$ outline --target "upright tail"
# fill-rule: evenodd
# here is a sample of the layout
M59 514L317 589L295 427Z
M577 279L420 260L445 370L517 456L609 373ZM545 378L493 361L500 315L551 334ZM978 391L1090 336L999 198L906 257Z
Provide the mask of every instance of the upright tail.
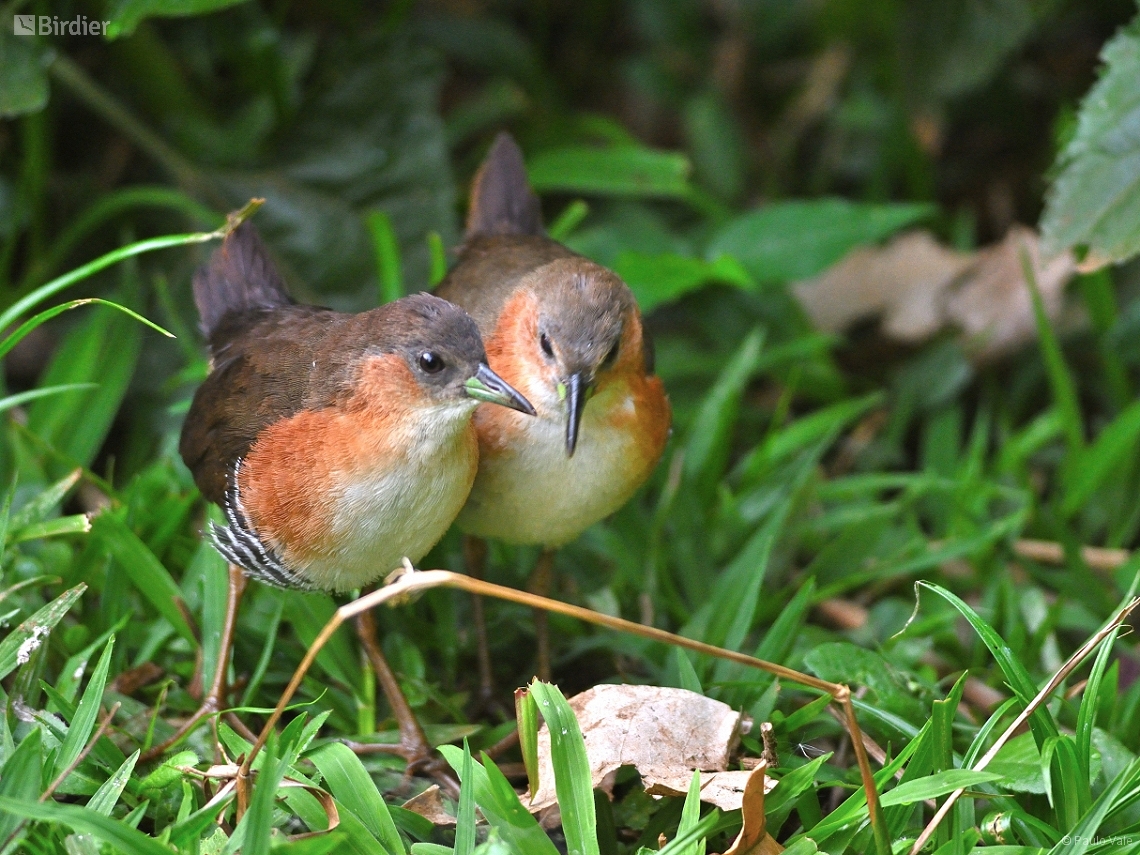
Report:
M511 135L502 131L496 138L473 183L472 195L466 227L467 240L479 236L506 235L543 235L539 199L530 188L521 151Z
M214 252L209 262L196 272L193 282L193 290L203 333L209 339L221 320L228 314L284 306L293 303L256 230L251 223L245 222L226 237L221 247Z

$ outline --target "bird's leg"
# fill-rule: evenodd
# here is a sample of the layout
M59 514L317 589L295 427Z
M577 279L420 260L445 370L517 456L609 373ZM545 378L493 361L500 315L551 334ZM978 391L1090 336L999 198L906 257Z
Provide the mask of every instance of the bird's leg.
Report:
M494 687L489 645L487 634L483 598L477 595L472 595L472 615L477 647L477 659L479 674L479 704L484 707L491 704L494 694ZM463 538L464 561L468 575L479 580L485 580L487 547L486 542L481 538L465 534Z
M140 758L144 761L156 758L187 735L205 718L216 714L224 708L228 687L226 681L231 648L235 634L238 609L246 586L246 578L243 569L231 563L228 567L228 584L226 608L222 628L215 673L211 684L198 710L181 725L173 736L144 753Z
M371 611L363 611L356 619L355 625L359 640L396 719L400 736L399 748L394 751L407 761L409 771L430 766L433 759L432 747L406 699L395 675L385 657L377 640L375 620Z
M540 680L547 681L551 680L551 666L548 616L546 610L534 609L537 655L536 675ZM554 559L554 549L544 548L528 580L527 591L542 596L548 596L552 587Z

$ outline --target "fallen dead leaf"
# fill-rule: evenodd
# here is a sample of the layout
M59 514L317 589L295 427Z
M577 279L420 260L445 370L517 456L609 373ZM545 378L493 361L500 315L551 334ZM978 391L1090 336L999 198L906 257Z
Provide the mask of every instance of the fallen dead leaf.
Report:
M885 315L884 329L892 337L907 341L923 340L942 327L941 295L952 280L968 268L972 261L971 255L944 248L926 231L901 234L882 247L865 247L854 250L816 278L795 283L793 292L819 330L838 333L856 322L874 316Z
M942 247L929 233L921 231L902 234L881 247L858 248L818 277L793 284L792 291L819 330L839 332L864 319L881 315L883 335L908 343L924 341L948 327L958 330L966 347L980 363L1012 351L1036 337L1036 326L1020 253L1027 252L1048 316L1055 320L1060 314L1063 289L1078 268L1070 253L1046 259L1042 257L1037 232L1022 226L1013 226L1001 242L971 254Z
M1021 254L1027 253L1048 316L1054 320L1059 316L1064 286L1076 272L1076 264L1071 254L1062 254L1050 259L1042 259L1038 235L1033 230L1020 226L1013 226L1002 242L978 253L977 262L948 295L946 318L965 333L968 347L981 359L994 358L1036 338L1036 327L1030 292L1025 279Z
M672 781L682 775L684 782L679 789L683 795L694 769L723 773L727 768L730 755L738 740L742 725L742 716L725 704L686 690L653 686L599 685L569 699L584 736L593 788L605 788L608 775L623 766L635 766L645 781ZM538 812L556 803L549 733L544 724L538 735L539 787L529 809Z
M742 828L732 845L723 855L770 855L784 851L784 848L766 833L766 819L764 805L766 792L770 789L766 782L766 765L762 764L750 773L743 795L742 804Z
M736 770L720 772L700 772L701 801L715 806L727 811L741 809L744 801L747 785L755 770ZM684 797L687 793L692 772L682 770L667 776L642 775L643 783L647 794L654 796ZM771 791L778 784L774 778L765 777L766 793Z
M445 809L440 790L439 785L433 785L420 794L405 802L402 807L420 815L427 819L437 826L455 826L456 818L448 813Z

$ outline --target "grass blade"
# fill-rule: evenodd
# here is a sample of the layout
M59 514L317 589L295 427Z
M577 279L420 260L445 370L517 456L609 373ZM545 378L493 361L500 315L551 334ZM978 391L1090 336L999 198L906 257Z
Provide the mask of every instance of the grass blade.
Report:
M530 690L546 723L551 740L551 759L562 823L570 855L600 855L590 770L583 736L573 711L557 687L537 680L530 685Z
M105 551L118 561L137 589L174 628L178 634L191 644L197 647L197 640L177 604L182 598L181 590L163 565L140 538L114 513L103 513L93 521L91 535Z
M130 309L116 302L99 298L84 298L66 302L39 313L26 321L14 331L0 341L0 359L4 356L22 339L35 328L63 313L85 305L103 305L119 311L172 339L174 335L162 327Z
M0 642L0 679L4 678L19 665L26 661L30 652L35 649L62 618L71 607L86 590L87 586L81 583L39 610L26 620Z
M383 847L391 853L403 853L404 846L388 808L371 777L360 760L348 747L341 743L329 743L312 752L309 757L321 773L330 791L338 802L360 819Z
M1037 693L1037 689L1023 665L1017 660L1010 648L997 632L966 603L948 590L932 583L919 581L915 588L924 588L937 594L949 603L965 617L995 658L1007 682L1017 695L1023 706L1028 706ZM1040 747L1049 736L1057 736L1059 732L1056 724L1046 707L1042 704L1030 715L1029 724Z
M114 647L114 635L107 642L69 725L67 734L57 754L54 773L57 776L74 763L94 732L111 662L111 654Z
M474 792L475 788L472 782L461 788L456 826L454 849L454 855L473 855L476 839L476 825ZM470 782L473 775L473 760L466 738L464 741L462 770L460 774L462 780Z
M51 802L43 803L19 800L0 796L0 816L58 823L68 826L77 832L89 834L104 841L125 855L170 855L170 850L156 840L131 827L125 820L117 820L84 807Z
M546 833L522 804L511 785L490 759L484 755L483 763L472 763L471 779L462 779L463 766L461 749L451 745L440 745L438 750L461 778L463 787L473 786L475 801L486 820L515 852L522 852L528 855L558 855L558 851Z

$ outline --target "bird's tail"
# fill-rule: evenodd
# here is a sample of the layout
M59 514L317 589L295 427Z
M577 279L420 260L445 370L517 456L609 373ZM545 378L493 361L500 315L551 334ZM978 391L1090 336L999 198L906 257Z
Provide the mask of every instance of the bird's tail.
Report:
M472 195L466 227L467 240L479 236L504 235L543 235L539 200L529 186L521 150L509 133L500 132L473 181Z
M281 277L274 266L261 239L253 225L246 222L229 234L207 264L198 270L193 281L194 298L199 314L203 333L209 338L221 320L228 314L278 307L292 304Z

